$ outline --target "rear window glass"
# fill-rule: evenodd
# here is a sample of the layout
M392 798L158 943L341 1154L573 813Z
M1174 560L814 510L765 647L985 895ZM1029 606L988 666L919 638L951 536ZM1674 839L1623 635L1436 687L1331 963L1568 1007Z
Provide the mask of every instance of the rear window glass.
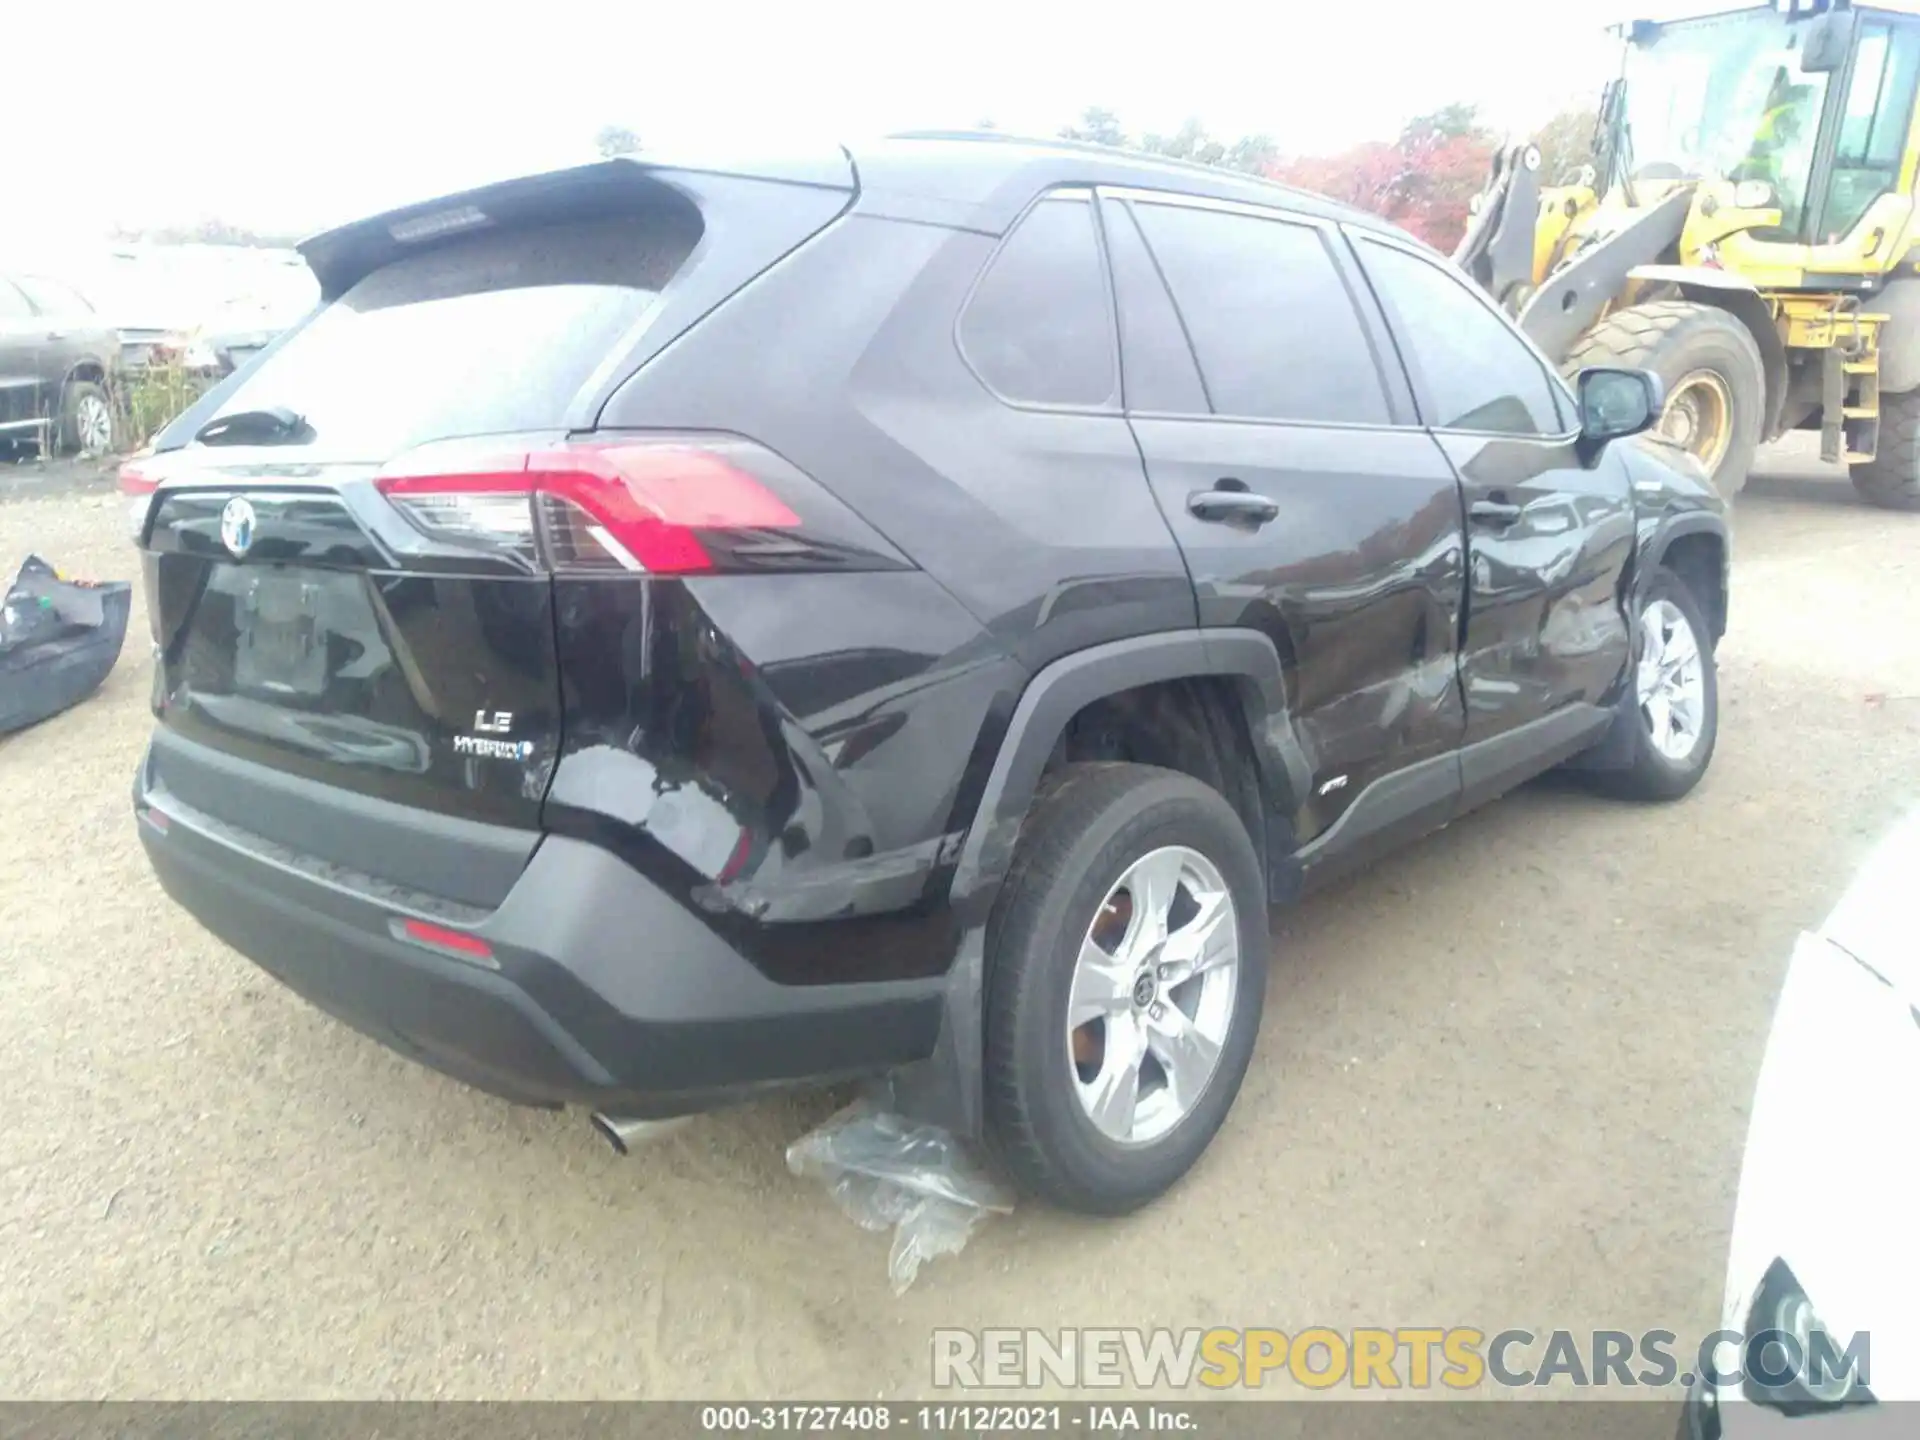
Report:
M296 334L230 397L220 414L282 406L301 414L329 455L378 461L408 446L439 438L551 427L560 424L579 389L670 281L700 236L697 219L665 212L480 234L393 262L361 280Z

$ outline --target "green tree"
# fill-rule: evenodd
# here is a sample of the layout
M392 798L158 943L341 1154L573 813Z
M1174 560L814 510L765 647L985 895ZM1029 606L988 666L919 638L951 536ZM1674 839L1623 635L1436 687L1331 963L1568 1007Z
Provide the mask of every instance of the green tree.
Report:
M609 158L637 153L642 149L638 135L629 128L611 125L601 127L595 138L595 145L602 157Z
M1145 153L1177 160L1217 166L1227 157L1227 146L1209 135L1197 119L1190 118L1170 137L1152 133L1143 137L1135 148Z
M1062 138L1120 148L1128 144L1115 112L1099 107L1089 107L1083 111L1077 124L1062 127L1058 134Z
M1574 179L1582 167L1593 162L1592 143L1598 120L1597 112L1590 107L1571 109L1561 112L1540 129L1534 140L1542 153L1541 180L1544 185L1564 184Z
M140 241L159 244L211 244L260 248L293 248L299 241L302 235L291 233L258 232L217 218L208 218L193 223L142 227L114 226L109 237L120 241Z
M1224 161L1227 167L1250 174L1265 175L1279 159L1279 149L1274 139L1262 132L1237 139L1228 149Z
M1492 134L1482 120L1477 105L1462 102L1448 105L1434 111L1410 119L1403 128L1400 143L1405 148L1437 142L1466 139L1477 140L1492 140Z
M1061 128L1061 137L1182 161L1226 168L1254 175L1263 175L1279 161L1278 147L1270 136L1262 134L1247 135L1231 141L1212 135L1198 118L1189 118L1172 134L1149 133L1138 137L1128 136L1115 113L1100 107L1088 107L1076 124Z

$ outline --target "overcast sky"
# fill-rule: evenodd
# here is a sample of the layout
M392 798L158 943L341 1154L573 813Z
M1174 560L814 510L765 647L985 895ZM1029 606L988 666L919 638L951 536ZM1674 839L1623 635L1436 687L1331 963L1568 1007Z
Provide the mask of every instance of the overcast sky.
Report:
M652 152L799 137L844 138L902 128L996 122L1001 129L1049 135L1089 104L1114 109L1129 130L1172 129L1192 115L1218 135L1266 131L1288 152L1317 152L1395 133L1405 116L1456 100L1477 102L1496 124L1526 130L1570 101L1590 97L1617 59L1603 26L1623 17L1623 0L1343 0L1317 8L1303 0L1171 0L1138 10L1057 0L966 0L962 3L653 3L565 0L456 5L360 0L94 0L80 11L45 0L20 0L5 21L4 133L51 142L10 145L5 228L13 239L96 233L105 224L186 221L213 216L257 228L302 231L493 178L587 157L602 124L628 125ZM1665 0L1624 6L1664 14Z

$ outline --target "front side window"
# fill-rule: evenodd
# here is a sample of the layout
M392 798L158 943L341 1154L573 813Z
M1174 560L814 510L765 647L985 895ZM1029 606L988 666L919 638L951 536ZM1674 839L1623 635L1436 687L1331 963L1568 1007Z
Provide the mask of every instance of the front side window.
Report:
M21 276L18 283L39 313L50 316L92 314L92 307L78 293L60 282L37 276Z
M31 318L32 312L23 295L11 282L4 278L0 278L0 320L15 320Z
M1825 211L1820 223L1823 240L1835 243L1852 231L1875 201L1895 189L1915 104L1916 80L1920 78L1920 26L1877 23L1862 26L1837 139Z
M1114 400L1118 377L1108 288L1091 203L1083 198L1048 198L1033 208L1001 246L967 303L958 328L961 348L979 377L1002 398L1020 404L1077 407L1102 407Z
M1280 219L1160 203L1136 203L1133 208L1184 322L1213 412L1225 416L1326 424L1387 424L1391 418L1378 366L1345 283L1317 226Z
M1400 248L1363 238L1360 248L1364 265L1386 310L1396 339L1422 399L1425 420L1432 428L1531 436L1557 435L1562 429L1554 384L1533 351L1462 281L1439 265Z

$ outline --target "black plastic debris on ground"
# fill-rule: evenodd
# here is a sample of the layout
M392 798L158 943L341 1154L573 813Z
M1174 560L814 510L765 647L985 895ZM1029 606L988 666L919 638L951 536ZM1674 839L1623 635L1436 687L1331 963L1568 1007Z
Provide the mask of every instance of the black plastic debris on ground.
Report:
M126 581L93 583L65 579L45 560L31 555L23 565L0 610L0 735L25 728L71 708L96 690L112 670L122 649L130 613L131 587Z

